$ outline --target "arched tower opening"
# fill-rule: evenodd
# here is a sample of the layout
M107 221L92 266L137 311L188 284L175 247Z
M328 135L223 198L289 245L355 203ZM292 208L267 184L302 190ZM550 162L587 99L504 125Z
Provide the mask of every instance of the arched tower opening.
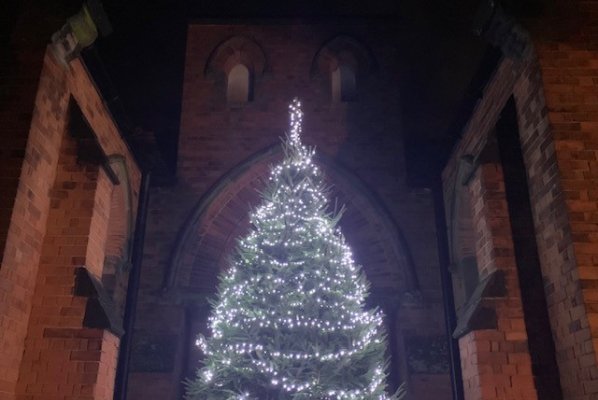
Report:
M249 211L260 203L259 193L269 173L269 166L281 157L280 146L275 146L257 153L231 170L196 204L180 232L170 267L165 277L163 288L164 295L174 297L185 304L192 305L187 324L190 339L188 356L183 367L184 373L190 375L194 373L200 353L192 346L194 335L199 332L206 333L206 324L209 313L208 299L215 294L219 273L227 268L238 239L246 234L250 228L248 219ZM344 205L346 209L340 222L341 229L354 254L356 262L361 265L371 285L369 306L382 308L388 316L389 347L392 367L391 379L396 385L404 368L400 355L398 331L395 327L397 310L405 298L411 298L419 292L419 283L409 249L398 226L383 205L361 180L326 157L321 155L318 160L332 189L329 206L333 209Z

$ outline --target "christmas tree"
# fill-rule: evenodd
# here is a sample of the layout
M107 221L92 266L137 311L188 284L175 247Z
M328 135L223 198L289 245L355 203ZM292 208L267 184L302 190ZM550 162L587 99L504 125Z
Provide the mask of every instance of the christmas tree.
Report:
M302 145L300 137L302 114L299 101L295 99L290 106L290 130L283 144L285 158L280 164L272 168L269 180L262 194L262 204L249 216L252 228L249 234L240 240L231 266L220 278L218 293L209 322L211 336L207 338L200 336L197 342L206 357L195 379L187 384L187 400L324 400L368 400L397 399L397 394L390 396L385 393L386 346L380 311L364 309L368 285L360 267L354 263L351 252L337 225L342 212L329 209L327 195L329 191L323 181L323 174L313 162L314 150Z

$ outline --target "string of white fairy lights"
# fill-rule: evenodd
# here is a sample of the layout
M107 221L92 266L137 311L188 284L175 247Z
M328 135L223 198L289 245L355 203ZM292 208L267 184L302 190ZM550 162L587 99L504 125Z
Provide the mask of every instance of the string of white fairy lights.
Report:
M240 257L224 277L218 303L210 319L211 339L198 338L197 344L207 357L216 356L222 364L229 365L239 357L245 356L258 372L269 379L272 386L277 387L288 393L305 393L319 385L318 379L300 381L279 370L276 362L288 360L313 360L320 363L338 362L365 350L372 344L381 344L382 315L378 312L363 311L363 306L368 286L361 278L359 268L355 265L351 251L338 228L326 212L327 198L322 188L320 170L313 162L314 150L301 144L302 118L301 103L295 99L290 105L290 129L285 160L271 170L270 181L275 189L271 197L249 216L256 229L240 242ZM357 330L360 335L352 339L350 345L333 351L293 351L273 350L261 343L243 342L225 343L224 330L234 328L247 329L256 327L291 330L315 330L323 335ZM379 365L374 371L366 388L345 390L333 389L325 391L329 399L346 400L387 400L383 388L385 376L383 365ZM334 320L309 317L302 314L303 301L286 301L289 296L289 287L304 296L313 297L320 307L334 309ZM240 280L241 273L254 265L261 265L276 270L295 267L298 272L286 281L273 273L251 271L252 275ZM322 267L315 270L316 277L299 272L306 262L305 249L309 251L309 261L321 263ZM273 257L263 249L281 247L285 248L285 254L299 254L284 260ZM206 366L202 371L203 380L210 383L215 377L215 372ZM240 306L249 297L253 304L263 304L263 308L247 310ZM287 305L287 315L280 315L279 309L265 307L274 302L279 305ZM237 395L238 400L254 399L249 392ZM337 299L331 302L320 297L326 294L335 294ZM291 181L298 174L305 178L298 182ZM312 282L310 289L302 286L308 281ZM347 291L347 282L351 282L353 286ZM279 235L284 231L292 233L287 235Z

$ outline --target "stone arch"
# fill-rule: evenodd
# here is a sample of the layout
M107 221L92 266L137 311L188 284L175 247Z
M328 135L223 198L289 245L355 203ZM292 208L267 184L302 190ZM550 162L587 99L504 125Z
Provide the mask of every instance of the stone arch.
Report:
M262 76L266 69L267 65L266 55L263 49L253 38L243 35L237 35L228 38L217 44L208 57L204 69L204 77L211 78L225 77L235 65L241 64L247 67L253 77L258 77Z
M476 241L473 223L472 201L468 184L476 168L476 160L469 154L460 159L458 166L451 198L449 220L448 228L449 251L455 298L455 305L458 311L466 303L477 284L479 280L476 253Z
M228 173L202 197L193 209L179 233L169 268L165 276L163 287L164 292L183 296L204 298L216 288L218 271L227 266L227 256L236 244L236 238L246 232L249 227L247 219L249 209L259 201L258 191L269 171L269 165L281 157L281 147L277 145L262 150L238 165ZM404 294L416 294L419 290L419 284L409 249L399 227L373 192L357 177L327 157L320 155L318 162L333 185L333 196L338 198L340 204L347 204L347 211L340 222L343 232L354 251L356 261L362 265L372 285L373 299L376 304L390 301L399 302Z
M310 73L311 77L324 76L328 76L341 65L347 65L355 71L358 79L363 77L377 70L377 62L371 49L359 40L351 36L343 34L339 34L329 39L323 43L314 56L311 64Z
M126 298L128 275L131 264L131 255L134 221L132 191L129 172L126 163L125 157L121 155L111 155L108 159L109 166L118 180L118 184L113 187L110 206L110 213L105 251L104 267L102 273L102 281L104 286L111 295L118 309L122 312Z

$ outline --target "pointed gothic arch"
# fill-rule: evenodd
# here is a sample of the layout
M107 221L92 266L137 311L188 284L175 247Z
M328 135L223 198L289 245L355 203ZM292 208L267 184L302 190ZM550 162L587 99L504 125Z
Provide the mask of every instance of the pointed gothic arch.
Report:
M209 55L204 68L204 77L215 81L225 95L228 104L234 107L238 107L253 100L253 91L256 80L262 76L266 68L266 56L262 48L253 38L243 35L237 35L228 38L216 45Z
M378 69L377 62L371 49L360 40L352 36L344 34L339 34L325 41L320 47L314 56L312 60L310 71L312 77L321 74L327 74L333 71L341 64L345 64L354 67L359 75L366 75L375 71Z
M275 145L258 152L233 168L201 198L192 210L180 230L163 285L163 292L197 300L213 294L220 270L228 265L228 256L236 244L236 239L248 230L248 211L259 202L258 192L269 172L269 166L281 156L280 145ZM355 255L356 261L361 264L372 285L373 303L379 304L392 298L396 302L401 301L402 295L419 293L419 283L409 248L400 228L382 203L363 181L326 156L320 155L317 160L333 186L333 196L348 207L341 221L342 230Z
M377 69L376 61L371 49L357 39L351 36L342 34L333 37L323 43L316 53L311 63L310 74L313 78L322 78L329 81L330 85L332 101L336 103L356 100L359 82Z
M244 65L253 76L260 77L265 72L267 65L266 55L263 49L259 43L249 36L243 35L236 35L226 39L216 45L207 58L203 72L206 78L217 78L219 75L223 77L227 75L233 67L239 64Z

